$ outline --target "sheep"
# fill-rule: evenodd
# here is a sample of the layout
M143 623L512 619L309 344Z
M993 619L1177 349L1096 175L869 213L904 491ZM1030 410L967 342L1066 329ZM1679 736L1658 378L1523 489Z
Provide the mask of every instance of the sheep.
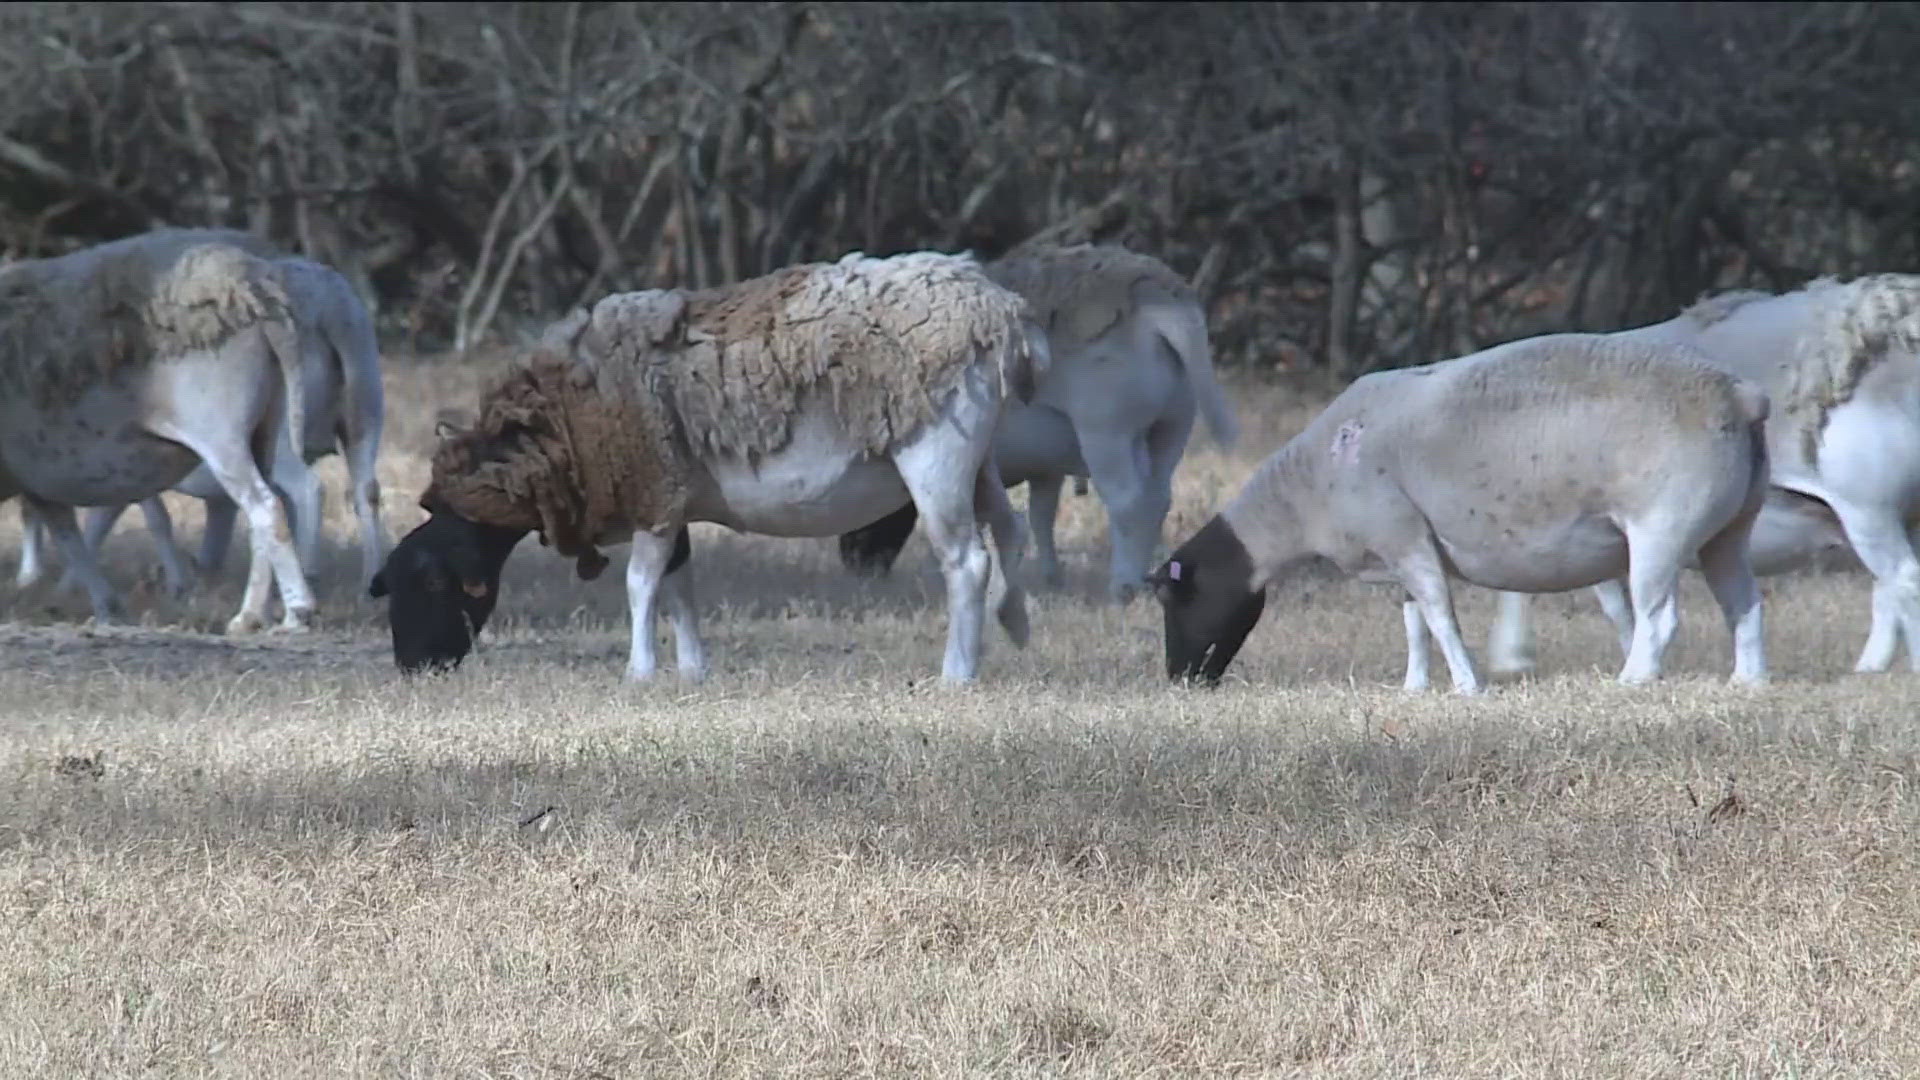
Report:
M1198 409L1217 444L1230 447L1237 437L1237 421L1214 376L1204 311L1191 287L1160 260L1121 247L1037 245L986 265L988 277L1025 297L1037 321L1046 327L1053 367L1032 402L1008 406L995 437L995 456L1004 482L1028 485L1030 525L1037 568L1050 586L1062 582L1054 532L1062 481L1072 475L1081 494L1089 474L1108 512L1110 539L1108 597L1124 602L1139 590L1171 504L1171 478L1184 453ZM879 521L840 537L842 564L860 573L887 573L911 533L917 516L911 502Z
M345 278L332 268L304 258L285 255L274 260L284 279L300 339L307 422L302 459L306 466L337 449L347 463L350 494L361 529L362 583L369 582L384 560L385 536L379 513L379 487L375 469L384 417L379 348L370 315ZM313 567L317 560L322 491L316 476L307 468L290 468L282 442L290 442L276 424L275 450L269 483L284 500L303 567ZM218 572L231 541L237 508L204 464L172 489L206 501L206 524L197 564L202 572ZM166 584L176 597L186 592L188 575L172 534L170 517L157 495L139 503L158 550ZM23 543L19 577L23 587L38 577L40 538L37 516L23 506ZM84 536L95 551L126 507L122 505L89 510Z
M1795 568L1826 548L1848 547L1874 578L1869 632L1853 669L1857 674L1887 671L1904 636L1911 669L1920 672L1920 564L1907 524L1920 515L1920 275L1878 274L1847 281L1823 277L1782 295L1746 290L1706 298L1675 318L1611 335L1625 340L1685 343L1699 348L1717 367L1762 383L1778 406L1766 424L1771 463L1770 490L1754 530L1751 559L1762 576ZM1503 595L1489 644L1495 670L1523 672L1533 667L1529 603L1523 595ZM1633 633L1633 613L1622 600L1619 582L1597 584L1593 590L1625 643Z
M101 621L112 621L118 603L76 525L73 507L140 501L178 482L202 461L248 516L254 558L240 612L227 623L230 634L263 627L270 590L277 581L285 611L282 628L302 631L312 618L313 598L257 460L271 451L267 436L277 408L284 408L290 432L302 429L305 409L297 337L283 275L259 253L261 241L233 231L163 229L0 270L0 501L17 495L46 522Z
M1395 580L1403 587L1408 690L1427 687L1427 631L1437 638L1457 691L1476 694L1483 686L1455 622L1447 577L1515 592L1559 592L1628 574L1638 622L1620 682L1637 685L1654 679L1678 623L1676 581L1685 560L1696 557L1734 635L1734 681L1753 685L1766 681L1760 600L1748 559L1748 537L1766 490L1768 396L1758 385L1720 370L1688 346L1620 341L1602 335L1562 334L1519 340L1448 361L1366 375L1355 381L1301 432L1265 461L1233 499L1156 569L1149 580L1163 609L1168 677L1216 684L1264 610L1264 587L1288 564L1317 553L1365 580Z
M977 677L990 560L975 523L984 517L999 551L1004 590L996 615L1011 641L1024 648L1029 630L1018 570L1025 541L991 457L992 431L1008 395L1027 401L1047 362L1044 340L1020 297L992 283L972 258L923 251L875 259L855 251L836 262L795 265L733 285L700 291L654 290L609 296L550 325L539 347L483 395L475 426L444 431L421 503L430 520L396 544L371 592L386 596L401 670L457 665L477 632L460 597L483 598L497 587L499 565L520 537L534 530L590 580L607 565L597 546L631 538L627 577L632 637L627 677L643 681L656 675L652 623L662 591L676 632L678 671L689 680L704 678L707 663L691 610L691 568L672 558L689 521L718 522L739 531L790 537L833 535L876 518L910 496L925 517L948 584L949 625L942 677L964 683Z

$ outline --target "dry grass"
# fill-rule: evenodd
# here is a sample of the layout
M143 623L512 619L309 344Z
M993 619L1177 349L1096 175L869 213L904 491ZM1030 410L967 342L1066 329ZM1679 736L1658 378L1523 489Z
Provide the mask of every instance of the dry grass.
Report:
M937 576L917 539L893 582L858 584L837 571L828 541L771 541L697 530L696 555L717 676L704 687L621 685L626 611L617 573L587 584L532 543L510 566L498 638L454 678L404 682L392 674L377 608L352 598L351 512L333 495L322 628L310 638L228 642L211 634L237 602L242 566L184 607L130 595L152 625L86 633L79 599L0 594L0 908L0 1076L1266 1075L1883 1076L1920 1074L1920 834L1913 676L1846 676L1864 630L1867 584L1856 574L1810 574L1768 582L1775 686L1759 695L1726 688L1727 637L1693 582L1671 680L1644 692L1615 687L1608 627L1585 596L1539 602L1542 676L1475 701L1399 692L1402 642L1393 594L1311 573L1286 583L1225 688L1205 695L1163 685L1155 610L1095 606L1103 556L1095 501L1065 500L1072 591L1036 603L1034 648L1018 654L996 638L977 689L935 685L944 620ZM474 376L424 364L395 366L385 476L395 533L413 525L435 401L466 399ZM1174 534L1184 535L1308 410L1273 392L1246 393L1247 448L1227 458L1198 443L1180 479ZM117 580L131 585L152 561L134 513L109 543ZM1483 635L1491 597L1463 589L1463 620Z

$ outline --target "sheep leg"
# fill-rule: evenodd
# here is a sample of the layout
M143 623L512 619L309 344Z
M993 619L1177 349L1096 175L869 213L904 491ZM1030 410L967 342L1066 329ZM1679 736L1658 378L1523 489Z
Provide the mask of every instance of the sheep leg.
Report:
M309 573L317 566L324 497L323 486L310 466L287 451L275 451L270 472L269 482L281 499L294 537L294 546L303 566Z
M1493 672L1505 674L1532 672L1536 665L1534 638L1531 616L1531 596L1525 593L1500 591L1497 614L1488 640L1489 666Z
M36 510L60 550L64 562L87 591L96 621L107 624L120 620L120 605L111 587L99 569L94 553L87 546L78 526L73 506L47 502L30 495L23 495L23 499Z
M16 588L26 589L38 582L45 573L44 541L45 537L42 517L24 497L19 503L22 533L20 560L16 576Z
M1482 683L1460 633L1448 584L1437 553L1429 541L1396 562L1395 571L1407 593L1418 607L1427 628L1439 645L1458 694L1478 694L1482 689ZM1410 660L1414 643L1410 634L1409 648ZM1409 683L1414 674L1409 670Z
M1623 660L1630 651L1633 638L1634 617L1626 586L1621 579L1611 579L1592 586L1592 592L1602 608L1603 613L1615 628Z
M1874 607L1888 615L1889 631L1876 637L1870 632L1867 644L1873 650L1863 649L1853 670L1858 673L1883 672L1891 666L1901 637L1905 636L1911 670L1920 671L1920 560L1899 516L1887 508L1865 506L1851 502L1829 500L1856 555L1874 577Z
M867 525L844 533L838 539L838 552L843 567L861 576L886 577L901 551L910 538L917 520L917 509L909 500L903 506Z
M1151 464L1145 437L1135 432L1078 431L1083 454L1095 488L1108 512L1110 540L1109 597L1116 602L1127 602L1143 587L1149 562L1169 502L1151 487Z
M1428 688L1430 680L1430 640L1419 603L1408 593L1403 602L1403 622L1408 649L1404 689L1408 691L1423 691Z
M155 494L139 503L148 530L154 541L162 566L163 577L168 594L176 600L185 596L190 586L190 577L175 539L169 514L159 496ZM99 540L90 535L87 540L91 548L98 550ZM90 517L88 530L91 534L95 521ZM110 517L106 522L109 529L112 522Z
M1618 678L1624 685L1642 685L1660 677L1662 658L1679 625L1677 589L1683 558L1673 543L1658 531L1628 527L1627 534L1629 553L1629 586L1634 617L1633 632L1626 659Z
M1721 609L1733 638L1734 665L1731 679L1734 683L1757 686L1768 682L1761 598L1749 558L1747 530L1728 529L1717 535L1701 548L1699 555L1700 568Z
M1002 594L995 608L997 620L1016 647L1025 648L1030 638L1030 626L1026 609L1026 595L1020 578L1027 537L1019 516L1015 514L1004 483L990 454L976 475L974 510L976 517L987 522L999 557Z
M676 536L673 552L661 583L661 593L666 602L667 615L675 636L677 669L682 678L693 683L703 681L708 673L708 663L705 649L699 634L693 595L693 570L690 560L690 541L686 527L682 526Z
M1035 550L1036 567L1044 584L1052 588L1059 588L1064 581L1055 543L1055 527L1064 476L1034 476L1027 481L1029 497L1028 519Z
M955 447L944 437L918 440L896 452L894 461L926 528L927 537L938 558L947 587L949 626L942 673L948 683L966 683L976 679L983 642L983 626L990 560L974 516L974 489L979 466L965 467L967 447Z
M385 557L385 534L381 516L381 493L376 470L378 440L373 436L341 441L341 453L347 465L350 494L360 528L363 563L362 590L383 565Z
M1193 417L1190 413L1182 417L1161 419L1149 428L1146 438L1148 461L1147 488L1153 501L1151 507L1151 537L1148 548L1150 562L1158 554L1166 518L1171 508L1173 475L1182 459L1193 429Z
M83 538L90 550L96 553L96 560L104 538L125 508L125 504L113 507L89 507L83 512L76 507L76 520L80 522ZM78 580L71 564L64 564L54 587L55 595L64 594L78 586Z
M1855 670L1883 670L1891 665L1902 638L1897 601L1891 589L1882 588L1877 579L1871 592L1869 634L1861 650L1860 658ZM1880 666L1868 669L1869 658Z
M216 575L223 564L235 529L238 506L230 499L221 495L205 498L205 521L202 543L197 559L199 570L206 575Z
M654 637L655 621L663 580L668 574L668 566L674 551L675 539L640 530L633 534L626 577L630 618L630 655L626 678L632 681L651 680L658 670ZM669 590L679 594L679 599L669 601L677 606L676 631L684 624L690 626L691 601L683 580ZM683 666L687 659L684 652L680 658Z
M268 599L277 581L285 613L280 629L291 631L307 630L314 610L315 602L290 539L288 526L278 500L256 463L257 458L245 440L229 437L224 433L207 433L170 422L152 424L154 433L181 443L198 454L220 486L247 517L251 554L247 585L239 612L227 623L228 634L246 634L266 626Z

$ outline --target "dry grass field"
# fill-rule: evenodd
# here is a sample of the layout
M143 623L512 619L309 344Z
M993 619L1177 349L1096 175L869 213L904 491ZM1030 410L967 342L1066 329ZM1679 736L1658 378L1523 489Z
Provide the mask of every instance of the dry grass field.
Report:
M245 540L212 590L184 605L153 595L157 574L137 512L109 539L109 566L138 625L90 630L83 599L11 589L17 515L0 529L0 1077L1263 1076L1920 1076L1920 727L1913 675L1848 675L1865 630L1867 579L1855 572L1807 573L1766 582L1774 686L1758 694L1727 688L1728 638L1697 579L1689 581L1669 680L1645 691L1617 687L1611 631L1586 595L1540 600L1541 674L1475 700L1400 691L1403 645L1395 593L1308 571L1284 583L1225 686L1213 693L1175 691L1161 679L1157 609L1099 606L1104 527L1092 496L1064 500L1069 589L1036 599L1034 647L1017 653L995 631L977 688L937 684L944 617L940 579L917 537L890 582L859 582L839 572L830 541L778 541L695 528L698 591L716 674L704 685L623 686L626 606L618 568L589 584L530 538L509 566L494 638L455 676L404 682L392 670L379 607L355 595L356 557L338 461L328 461L328 544L316 633L229 641L216 635L240 593ZM393 535L414 526L436 405L470 402L477 375L438 361L392 361L384 480ZM1179 476L1170 537L1185 536L1312 408L1274 389L1238 393L1248 434L1230 456L1197 439ZM1489 593L1461 589L1462 614L1478 650L1493 610ZM198 543L197 505L171 497L185 543Z

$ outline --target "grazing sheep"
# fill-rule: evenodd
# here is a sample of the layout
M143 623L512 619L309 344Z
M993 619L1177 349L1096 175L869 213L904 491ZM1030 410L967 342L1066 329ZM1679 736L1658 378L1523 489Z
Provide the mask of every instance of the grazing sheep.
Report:
M242 608L227 625L230 633L264 626L269 590L278 581L288 629L305 629L314 603L273 496L260 472L274 415L281 407L295 432L305 423L297 334L280 270L256 253L263 245L242 232L168 229L129 237L55 258L24 261L0 271L0 501L17 494L50 527L66 561L89 593L96 618L111 619L117 602L76 525L73 507L141 501L177 483L202 461L248 516L254 555Z
M350 494L361 529L362 583L369 582L384 560L385 534L379 518L379 490L375 467L385 414L379 351L370 315L345 278L331 268L303 258L287 256L273 260L282 273L300 339L307 422L302 459L306 466L337 449L347 463ZM268 482L283 499L304 568L317 562L322 493L318 478L306 467L291 467L283 419L275 425L273 463ZM206 501L206 522L198 564L202 573L218 572L229 546L238 508L204 464L172 489ZM163 503L157 495L139 503L158 549L166 583L175 596L185 592L188 576ZM38 521L30 509L23 507L22 585L37 577L40 562ZM89 547L95 551L125 509L124 505L90 509L84 534Z
M1217 681L1263 612L1265 587L1288 563L1318 554L1366 580L1395 580L1407 591L1402 613L1409 647L1406 687L1427 685L1427 630L1437 637L1457 691L1476 693L1482 684L1457 629L1447 577L1518 592L1558 592L1629 574L1638 623L1621 682L1653 680L1678 622L1676 587L1682 564L1696 556L1734 634L1734 680L1756 684L1766 679L1760 602L1746 547L1766 487L1768 398L1757 385L1721 371L1691 349L1564 333L1512 342L1457 359L1362 376L1258 469L1234 498L1154 573L1151 581L1164 610L1168 675Z
M1770 493L1754 529L1751 558L1757 573L1770 574L1802 565L1823 549L1846 545L1874 577L1870 629L1854 671L1885 672L1905 636L1910 667L1920 672L1920 564L1908 526L1920 513L1920 275L1879 274L1844 282L1824 277L1786 295L1743 291L1707 298L1671 320L1609 335L1628 341L1679 342L1699 348L1716 366L1764 385L1776 407L1766 424L1770 458ZM1529 604L1524 596L1504 595L1489 643L1495 670L1524 671L1533 667ZM1594 591L1625 642L1632 634L1633 618L1616 581L1597 584Z
M991 458L992 431L1008 393L1025 400L1046 360L1043 337L1026 323L1021 298L993 284L970 257L924 252L796 266L726 287L701 291L656 290L611 296L550 326L540 348L483 396L476 425L442 440L421 505L433 516L392 551L373 591L387 594L397 662L404 668L458 663L475 633L455 582L472 598L490 594L511 544L533 529L590 580L606 566L598 547L630 538L631 679L654 676L653 616L663 588L678 637L680 672L699 679L706 668L690 604L690 570L672 558L689 521L717 522L741 531L791 537L831 535L873 520L909 496L925 515L948 582L949 630L943 673L948 680L971 681L977 671L990 560L976 523L984 517L1000 553L1005 591L996 614L1011 640L1024 646L1028 627L1017 571L1024 539Z
M1220 446L1235 441L1237 422L1213 374L1204 311L1192 289L1163 262L1115 246L1035 246L986 265L987 276L1025 298L1036 321L1046 328L1052 363L1032 402L1008 405L995 437L995 457L1007 485L1028 484L1030 525L1038 568L1049 585L1061 581L1054 531L1062 481L1073 475L1082 494L1089 474L1110 518L1109 596L1125 601L1143 581L1171 502L1171 476L1183 456L1198 409ZM841 561L855 571L886 573L915 527L916 511L909 502L891 515L839 538Z

